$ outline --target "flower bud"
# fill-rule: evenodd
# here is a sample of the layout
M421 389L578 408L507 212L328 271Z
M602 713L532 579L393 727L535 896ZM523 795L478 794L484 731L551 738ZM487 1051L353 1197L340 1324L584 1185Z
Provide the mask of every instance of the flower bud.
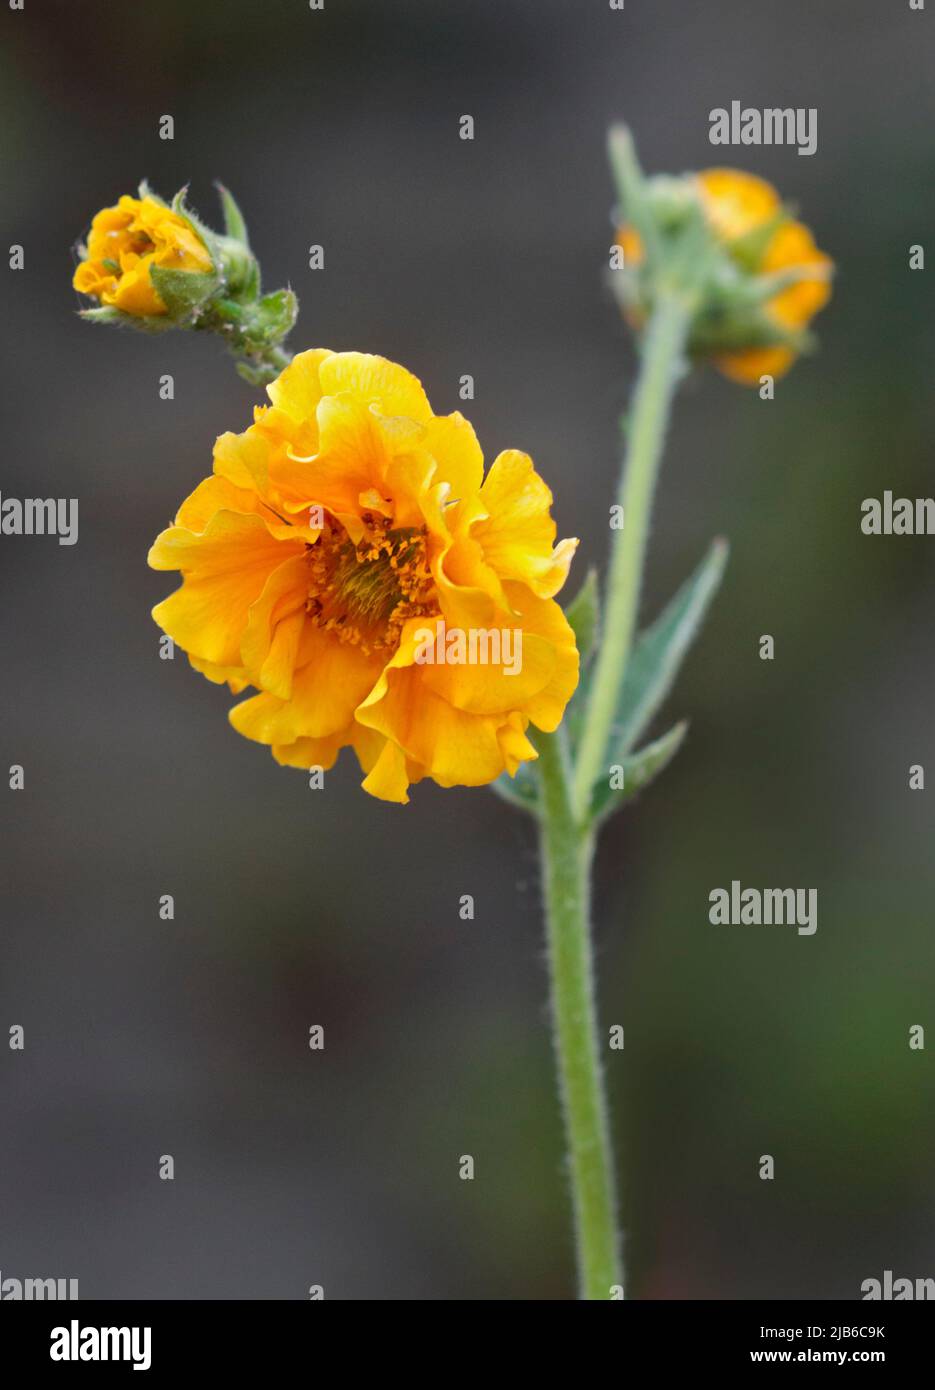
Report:
M229 190L218 184L224 219L224 233L209 229L186 204L184 188L168 206L143 184L136 199L124 194L116 206L97 213L73 281L75 289L98 300L99 307L83 311L82 316L96 322L123 323L151 332L177 327L218 333L238 362L238 371L254 385L273 380L289 359L280 346L295 323L298 307L296 296L289 288L261 296L260 267L250 248L243 216Z
M623 253L623 268L614 272L612 285L627 319L638 330L649 319L660 285L678 283L690 291L693 313L687 348L691 358L709 360L731 380L755 385L764 373L779 377L789 369L797 355L811 346L807 325L829 299L833 261L817 248L810 231L791 215L770 183L753 175L731 169L713 169L676 178L668 176L642 177L627 133L615 131L610 146L625 218L615 238Z
M138 198L123 194L116 206L103 209L94 218L88 240L73 279L74 289L99 301L101 309L85 311L85 316L102 321L129 321L140 327L164 328L188 319L219 289L223 276L213 239L184 209L180 195L171 209L142 186Z

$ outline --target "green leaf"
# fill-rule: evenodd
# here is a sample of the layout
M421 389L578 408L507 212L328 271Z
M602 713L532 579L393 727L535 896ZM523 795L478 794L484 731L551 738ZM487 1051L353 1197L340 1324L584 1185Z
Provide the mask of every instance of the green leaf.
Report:
M105 324L112 324L119 323L124 316L117 310L109 305L79 310L79 316L86 321Z
M589 662L597 644L600 616L598 587L596 570L592 567L587 574L581 589L565 610L565 614L575 634L580 657L579 683L566 712L565 721L572 749L576 747L581 731L588 698L590 679Z
M218 273L177 270L151 265L150 277L154 287L166 305L169 316L173 321L188 318L218 291L222 280Z
M619 770L615 776L623 782L621 787L611 787L611 776L615 774L610 770L604 780L595 784L592 802L592 812L595 822L599 822L624 805L653 780L670 762L683 742L688 726L687 721L681 721L660 738L645 746L637 752L625 757L616 766Z
M564 723L568 733L569 742L573 755L577 749L583 728L589 698L592 670L588 669L582 669L579 678L579 683L565 712Z
M537 778L533 762L523 762L518 768L515 777L511 778L505 772L488 785L502 799L534 816L538 814L539 799Z
M697 316L692 328L689 346L691 354L697 356L785 345L796 352L806 351L814 340L806 330L785 327L755 304L745 303L731 305L727 302L715 303L713 295L711 305Z
M290 289L283 289L264 296L258 303L257 323L264 340L276 343L280 342L294 326L298 312L298 302L295 293Z
M226 236L241 242L246 246L250 245L245 220L237 203L230 191L219 181L215 185L218 190L222 207Z
M618 220L624 220L635 228L645 249L647 260L655 265L659 254L660 239L658 226L652 214L649 197L649 187L638 161L632 136L627 126L615 125L608 131L608 154L618 201L617 214Z
M638 637L628 663L618 704L611 742L611 760L619 763L626 756L659 709L668 693L691 642L697 634L723 574L728 554L727 542L716 538L696 572L681 588L658 619Z
M175 195L171 204L171 210L181 217L206 248L214 266L218 268L221 262L220 249L220 239L214 231L203 222L186 202L188 186L184 185Z
M779 228L790 219L791 213L787 207L781 206L773 216L743 235L733 238L730 243L730 258L740 263L750 275L759 273L765 251Z
M221 266L225 282L226 295L246 305L257 302L260 289L260 271L258 262L244 242L227 236L215 237L216 264Z
M128 327L138 331L153 333L165 332L177 326L173 320L166 315L150 316L132 315L109 306L79 310L79 316L86 321L97 323Z
M599 596L596 570L592 567L588 572L578 593L565 610L565 615L575 635L582 666L589 660L596 644L599 620Z
M138 195L140 199L148 198L164 207L168 206L163 198L155 192L150 186L147 180L143 179L138 186Z

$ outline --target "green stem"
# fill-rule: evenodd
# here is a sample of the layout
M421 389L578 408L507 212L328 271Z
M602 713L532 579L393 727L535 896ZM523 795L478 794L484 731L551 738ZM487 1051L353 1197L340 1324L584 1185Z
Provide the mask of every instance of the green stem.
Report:
M594 842L593 833L578 826L571 801L570 776L563 732L536 736L541 794L541 858L545 898L554 1041L569 1155L580 1296L590 1300L608 1300L613 1286L623 1287L616 1221L612 1157L597 1032L590 926L590 881Z
M265 347L260 351L247 355L245 359L248 366L254 371L256 384L261 385L273 380L290 364L294 355L280 347L274 345Z
M671 406L693 310L692 293L671 286L661 290L646 333L641 368L629 420L628 443L618 499L623 509L623 528L617 532L612 554L602 619L602 639L596 659L575 771L573 801L579 822L587 820L593 784L604 767L617 701L634 635L653 495Z
M237 365L239 373L254 385L263 385L275 379L292 360L293 354L280 346L263 319L262 305L254 301L229 298L217 301L198 323L200 330L215 332L221 335L232 355L238 359Z

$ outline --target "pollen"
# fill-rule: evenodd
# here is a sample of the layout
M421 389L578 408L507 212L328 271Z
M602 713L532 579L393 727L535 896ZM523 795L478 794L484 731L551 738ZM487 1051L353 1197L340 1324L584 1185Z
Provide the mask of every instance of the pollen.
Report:
M318 540L308 549L309 589L305 610L314 624L333 633L340 641L359 647L365 654L397 648L403 624L411 618L435 616L439 611L426 552L426 534L423 528L392 529L387 518L364 512L365 535L356 544L338 522L328 519Z

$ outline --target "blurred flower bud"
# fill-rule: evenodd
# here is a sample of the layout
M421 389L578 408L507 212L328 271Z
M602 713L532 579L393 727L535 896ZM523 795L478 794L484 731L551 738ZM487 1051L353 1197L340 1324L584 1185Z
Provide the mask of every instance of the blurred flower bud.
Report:
M680 284L691 293L693 312L687 350L692 358L711 360L731 380L755 385L763 374L779 376L787 371L798 354L812 346L807 326L829 298L833 261L818 249L809 230L791 215L770 183L753 175L731 169L713 169L676 178L661 175L645 179L638 167L628 132L618 129L611 134L611 153L624 218L615 238L624 264L612 276L613 289L629 322L639 331L650 315L661 285Z

